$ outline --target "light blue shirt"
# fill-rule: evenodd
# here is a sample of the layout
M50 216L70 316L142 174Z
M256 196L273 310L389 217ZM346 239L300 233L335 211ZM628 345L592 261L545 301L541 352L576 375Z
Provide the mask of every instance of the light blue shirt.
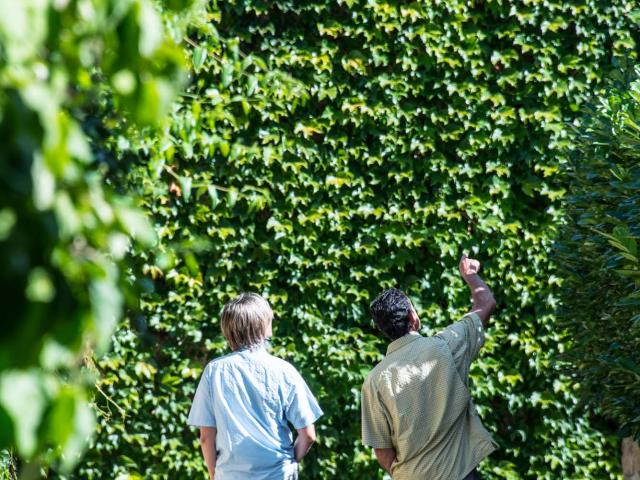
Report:
M297 469L293 447L293 439L288 421L296 430L313 424L323 413L305 382L295 368L287 362L271 355L262 346L251 350L243 349L213 360L206 366L199 383L188 418L188 425L217 427L216 446L218 453L216 465L216 480L286 480L295 476Z

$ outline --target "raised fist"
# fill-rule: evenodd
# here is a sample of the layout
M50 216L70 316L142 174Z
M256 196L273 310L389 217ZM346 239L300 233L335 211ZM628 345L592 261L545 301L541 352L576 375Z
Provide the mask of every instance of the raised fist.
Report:
M466 254L462 255L459 265L459 269L463 279L478 274L480 269L480 263L478 260L469 258Z

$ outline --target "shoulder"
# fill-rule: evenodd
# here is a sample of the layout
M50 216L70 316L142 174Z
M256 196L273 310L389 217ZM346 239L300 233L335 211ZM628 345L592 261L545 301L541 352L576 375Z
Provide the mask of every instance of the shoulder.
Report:
M482 321L476 313L468 313L459 320L449 325L439 332L432 338L441 338L447 341L463 339L471 333L482 332L483 328Z
M269 354L267 358L263 359L268 363L265 365L269 372L269 376L282 388L285 396L292 394L292 392L300 392L301 390L309 389L306 382L296 367L287 361Z
M365 391L372 391L377 390L379 384L382 378L386 376L388 372L388 368L386 364L385 359L383 359L371 370L364 380L362 390Z
M210 374L215 372L222 368L231 364L235 363L236 355L233 354L236 352L231 352L227 354L213 359L208 362L204 368L204 372Z
M289 362L285 360L275 356L267 352L262 359L263 363L264 363L273 371L282 373L287 379L294 379L300 377L298 370Z

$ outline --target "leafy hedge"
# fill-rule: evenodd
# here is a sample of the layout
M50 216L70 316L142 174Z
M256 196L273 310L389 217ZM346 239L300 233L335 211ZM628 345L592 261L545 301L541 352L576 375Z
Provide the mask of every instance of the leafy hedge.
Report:
M275 353L299 367L327 413L319 423L319 443L304 463L304 479L367 479L383 477L370 453L359 441L359 390L364 377L386 348L371 326L366 306L382 288L398 284L414 299L428 334L460 316L469 306L468 292L456 272L456 259L465 248L481 258L500 305L482 358L473 368L474 392L483 418L502 448L481 467L486 478L533 479L618 478L615 442L592 429L579 408L570 381L559 373L551 359L568 344L554 318L560 283L548 258L566 188L558 173L570 141L565 126L620 56L635 58L636 27L628 15L632 2L485 2L285 1L210 2L208 14L188 32L193 62L191 86L175 109L171 126L162 136L113 143L127 164L124 185L140 195L161 239L155 249L138 251L133 272L146 292L139 308L117 332L114 351L99 362L104 394L95 397L102 414L98 435L78 475L82 478L191 478L204 471L194 433L184 423L197 380L205 361L226 351L217 319L223 303L242 289L265 293L276 311Z
M640 82L636 72L625 78L620 75L605 95L590 107L578 133L576 151L567 170L570 180L570 195L565 199L568 218L557 246L558 261L564 267L561 318L573 339L565 358L571 362L571 372L580 385L583 398L597 407L620 427L622 434L640 438L640 351L640 262L638 254L638 239L640 227Z
M3 299L0 326L0 449L11 446L22 459L34 460L31 471L38 473L38 462L50 463L61 459L61 466L67 470L75 463L93 429L94 419L86 391L96 380L80 370L83 354L90 348L101 354L109 349L111 335L122 314L124 300L122 266L132 237L150 244L156 235L140 211L125 197L117 195L103 184L106 163L96 154L85 129L87 117L100 94L106 94L120 116L113 129L135 124L152 124L166 114L184 80L184 52L167 36L159 14L149 0L85 0L75 1L23 0L0 2L0 244L0 289ZM10 459L6 451L2 451L2 470Z

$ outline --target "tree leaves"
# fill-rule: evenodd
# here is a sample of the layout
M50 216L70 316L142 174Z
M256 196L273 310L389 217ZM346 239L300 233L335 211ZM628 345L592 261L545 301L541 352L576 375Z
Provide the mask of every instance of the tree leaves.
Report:
M638 327L638 311L640 287L640 265L637 242L640 231L640 209L637 129L640 107L637 91L640 86L636 72L617 72L607 93L587 108L580 128L576 131L574 156L565 171L570 179L570 195L566 198L567 210L566 223L555 249L556 255L565 277L563 284L561 318L563 325L574 339L564 357L568 369L579 384L583 399L618 424L622 435L640 437L640 412L637 399L640 394L638 376L640 331Z
M2 408L11 419L13 428L15 432L15 436L12 442L21 454L27 457L33 456L38 446L38 428L47 403L42 374L34 369L27 371L3 372L0 376L0 401Z
M0 445L11 446L20 457L67 472L77 463L95 423L85 390L92 387L93 379L82 370L83 359L94 349L101 354L109 349L113 329L121 317L126 289L123 260L131 242L151 246L157 234L130 198L115 193L108 172L118 160L105 144L113 131L124 131L134 124L156 125L167 112L183 79L183 51L168 37L166 27L154 3L149 0L65 2L42 0L0 3L0 132L3 146L0 156L0 281L4 304L0 333Z
M207 57L207 50L204 48L199 46L194 48L192 55L192 60L194 71L198 72L203 65Z

